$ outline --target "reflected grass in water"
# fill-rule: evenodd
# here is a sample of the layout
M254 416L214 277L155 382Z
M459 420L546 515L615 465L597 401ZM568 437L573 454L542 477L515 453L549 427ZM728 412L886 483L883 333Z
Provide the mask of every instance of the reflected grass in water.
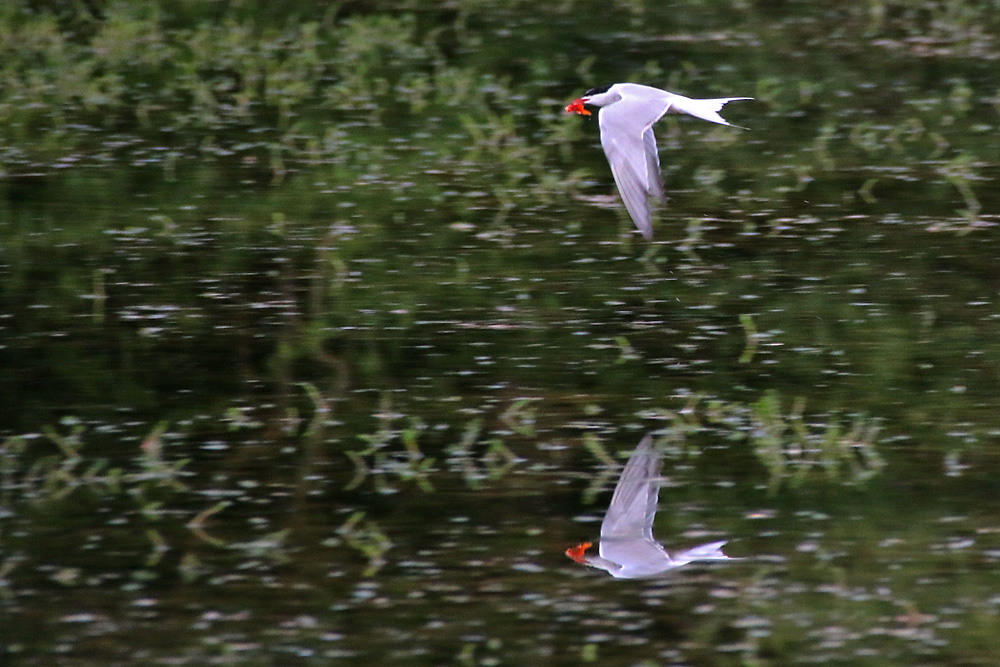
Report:
M175 663L325 659L338 662L576 664L580 661L725 664L777 661L991 664L994 651L997 536L989 503L994 489L996 302L989 240L996 220L995 15L983 4L886 2L854 7L631 3L622 13L578 1L554 5L344 6L317 14L313 5L166 7L124 2L94 14L86 5L1 11L0 173L5 353L0 576L7 660L36 664L106 655ZM603 492L607 463L650 426L661 429L674 486L658 531L695 538L706 524L744 537L746 554L764 554L721 576L698 573L639 589L597 584L561 562ZM658 222L665 242L649 247L631 239L592 133L558 113L575 91L628 78L691 94L755 85L754 130L738 142L668 118L660 136L671 201Z

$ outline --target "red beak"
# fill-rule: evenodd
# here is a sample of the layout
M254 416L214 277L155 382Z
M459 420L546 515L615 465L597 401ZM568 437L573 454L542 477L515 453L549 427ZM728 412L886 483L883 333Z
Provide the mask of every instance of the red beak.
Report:
M566 555L578 563L584 563L585 559L585 551L593 544L589 542L585 542L566 550Z
M564 108L566 113L576 113L582 115L591 115L591 112L584 107L585 102L583 98L578 98Z

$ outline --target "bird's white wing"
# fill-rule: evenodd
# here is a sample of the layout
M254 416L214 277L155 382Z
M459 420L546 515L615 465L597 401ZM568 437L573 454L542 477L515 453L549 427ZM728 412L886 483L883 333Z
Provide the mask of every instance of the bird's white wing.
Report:
M660 168L659 156L655 136L651 127L646 129L643 135L645 154L647 159L648 191L650 195L655 197L661 200L665 199L665 196Z
M651 197L662 198L663 190L659 168L659 159L655 139L650 127L666 112L668 105L666 99L660 96L650 99L623 94L621 100L599 110L599 121L602 146L610 164L615 181L623 201L631 217L645 238L649 239L652 235L651 221L652 215Z
M651 437L647 435L640 443L632 454L621 475L614 492L611 503L602 523L601 530L601 539L602 551L605 541L642 540L652 541L652 526L657 507L660 482L661 454L653 448Z

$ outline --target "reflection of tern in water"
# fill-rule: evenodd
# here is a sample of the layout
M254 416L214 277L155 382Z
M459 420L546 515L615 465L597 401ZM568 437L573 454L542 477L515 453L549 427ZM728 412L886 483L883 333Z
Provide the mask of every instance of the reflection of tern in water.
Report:
M651 436L647 435L640 443L629 459L619 479L609 507L601 526L598 557L584 553L592 544L587 541L565 551L576 562L605 570L617 578L635 578L652 577L694 561L731 560L721 550L726 541L708 543L670 555L652 536L652 526L657 508L659 488L664 480L660 477L661 453L653 447Z

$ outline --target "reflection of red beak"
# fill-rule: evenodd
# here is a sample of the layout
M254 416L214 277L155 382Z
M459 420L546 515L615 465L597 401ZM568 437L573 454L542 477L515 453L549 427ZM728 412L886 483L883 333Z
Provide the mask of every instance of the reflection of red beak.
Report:
M566 555L578 563L584 563L585 559L585 551L593 544L589 542L585 542L566 550Z
M565 107L565 112L570 113L576 113L582 115L591 115L591 112L585 108L583 98L578 98L572 102L572 103Z

